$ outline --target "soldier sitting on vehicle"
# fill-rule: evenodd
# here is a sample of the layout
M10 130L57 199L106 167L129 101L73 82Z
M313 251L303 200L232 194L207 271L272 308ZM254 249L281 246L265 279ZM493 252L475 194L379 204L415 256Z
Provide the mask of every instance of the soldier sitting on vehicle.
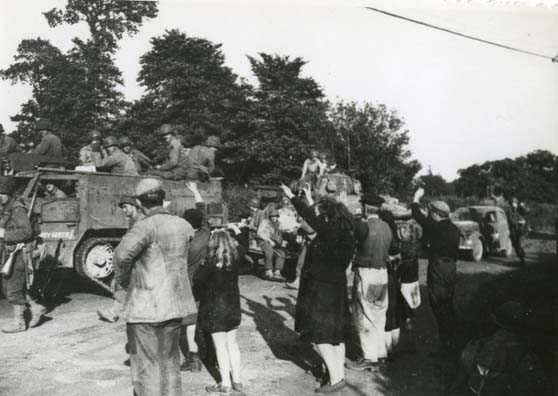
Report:
M94 164L98 171L110 172L114 174L133 175L137 175L138 173L135 165L133 161L130 157L120 150L118 146L119 142L118 139L112 136L108 136L103 143L108 154L107 158L103 158L100 150L93 152Z
M42 139L39 145L33 150L33 154L37 154L54 158L58 160L63 157L63 146L61 141L59 137L53 133L55 129L50 120L45 118L43 118L38 120L35 126L35 130L41 133Z
M210 176L215 171L215 153L220 146L220 139L216 136L209 136L204 144L199 144L192 147L188 153L188 165L187 180L198 180L203 182L208 181Z
M120 140L120 146L123 152L131 157L135 164L137 170L140 174L145 172L153 167L153 161L147 156L140 151L133 147L133 145L129 137L123 136Z
M85 146L80 149L79 156L81 165L75 170L90 171L95 171L94 152L100 152L102 158L106 158L108 155L105 149L101 147L103 137L101 132L96 129L92 129L89 133L90 144Z
M177 136L176 128L172 125L168 124L164 124L157 130L156 134L164 139L169 146L169 151L168 158L162 165L156 165L154 169L149 170L147 174L158 176L168 179L175 180L182 180L186 179L188 164L188 159L184 148L180 140Z
M2 124L0 124L0 174L3 175L5 174L8 167L7 160L7 156L12 153L22 151L21 149L14 139L10 136L5 134Z
M325 168L319 158L319 154L317 150L311 150L310 154L310 158L306 159L303 165L302 172L300 179L300 184L303 185L309 183L312 189L314 189L319 179L322 175Z

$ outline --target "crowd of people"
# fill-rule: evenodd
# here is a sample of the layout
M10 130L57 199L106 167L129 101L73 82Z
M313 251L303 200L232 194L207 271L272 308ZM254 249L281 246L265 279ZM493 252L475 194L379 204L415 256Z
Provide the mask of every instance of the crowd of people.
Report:
M264 259L265 279L286 282L283 272L287 255L288 234L298 233L300 248L297 252L296 279L286 285L298 290L294 329L300 336L300 340L314 345L326 368L322 384L315 393L335 393L347 386L344 370L381 370L402 351L401 330L411 328L415 310L421 303L418 254L423 243L428 257L427 281L428 300L436 321L440 344L432 357L441 359L457 355L456 334L456 315L453 302L457 277L456 271L461 233L450 218L450 207L443 201L428 202L425 213L419 204L425 190L417 189L409 212L403 216L385 197L369 193L361 195L361 219L356 219L340 198L318 192L317 182L329 166L314 152L304 164L298 191L281 184L283 195L280 205L262 209L259 199L250 200L250 215L243 224L251 231ZM205 389L213 395L242 395L241 354L235 335L241 322L239 267L246 250L241 230L235 227L210 230L206 208L196 182L207 180L213 169L218 139L212 136L203 144L199 141L189 150L184 149L174 126L166 124L157 131L169 145L168 161L155 167L148 157L133 148L129 139L103 138L97 130L90 133L91 143L80 151L81 167L133 175L141 173L184 181L195 197L196 207L185 210L162 206L166 195L159 178L144 177L138 182L134 195L122 197L119 204L129 221L129 229L115 249L113 263L115 270L112 306L98 311L101 319L115 323L120 317L126 321L127 343L134 392L139 396L181 395L181 370L199 372L203 369L199 349L200 334L209 334L221 380ZM4 263L19 246L32 240L33 232L24 205L16 198L14 177L0 175L0 200L3 210L0 220L0 238ZM38 324L45 310L29 293L23 255L15 255L14 269L4 282L7 298L14 310L14 325L1 331L8 333L25 331L27 327L24 315L28 303L31 311L30 328ZM61 144L47 121L36 123L45 135L37 149L48 152L61 150ZM353 361L346 361L346 344L351 338L352 328L357 331L361 357ZM464 357L465 372L470 372L471 357L479 348L471 346ZM187 354L181 364L180 339L186 339ZM350 294L347 274L351 268L354 275Z

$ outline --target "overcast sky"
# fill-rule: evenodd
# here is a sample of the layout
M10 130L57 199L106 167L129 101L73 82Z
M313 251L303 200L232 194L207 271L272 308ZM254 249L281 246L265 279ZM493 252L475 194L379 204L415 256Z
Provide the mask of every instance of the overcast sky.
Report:
M547 149L558 155L558 63L482 44L371 12L363 8L367 5L508 45L551 56L558 54L558 7L550 8L426 0L422 1L339 0L279 1L264 0L216 1L162 0L159 16L145 24L138 35L122 40L116 61L124 76L125 86L121 88L129 100L140 98L142 91L136 80L139 69L139 57L150 48L149 38L163 34L166 29L177 28L192 36L202 37L223 45L227 64L240 76L253 81L246 56L263 52L302 57L308 61L303 74L314 77L331 100L364 101L383 103L399 112L410 132L410 149L427 171L429 166L449 180L457 177L457 170L478 162L522 155L534 149ZM41 12L65 5L66 0L18 0L4 3L0 19L0 69L11 64L18 44L24 38L43 37L63 49L68 49L74 36L88 34L82 26L49 28ZM9 132L15 126L9 119L31 95L31 88L0 81L0 121Z

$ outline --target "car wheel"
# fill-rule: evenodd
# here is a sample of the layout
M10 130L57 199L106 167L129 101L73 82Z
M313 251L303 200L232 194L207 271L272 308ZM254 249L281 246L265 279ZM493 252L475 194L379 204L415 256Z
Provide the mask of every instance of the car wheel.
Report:
M482 240L480 238L476 238L473 242L472 248L470 252L470 259L475 262L479 262L482 260L484 252L484 248Z
M102 238L90 238L83 243L78 250L76 257L75 269L79 275L85 278L98 280L105 279L113 273L113 261L114 249L112 244Z

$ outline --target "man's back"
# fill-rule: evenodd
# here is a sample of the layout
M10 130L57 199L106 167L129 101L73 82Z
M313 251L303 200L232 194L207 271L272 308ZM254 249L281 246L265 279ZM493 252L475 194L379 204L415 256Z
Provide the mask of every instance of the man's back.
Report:
M366 267L381 268L386 266L389 258L389 251L393 236L389 225L384 221L378 218L370 218L364 222L357 223L355 229L355 234L358 241L357 244L356 254L353 265L356 267Z
M189 242L194 233L192 228L184 219L170 215L164 208L156 208L143 219L134 224L132 228L123 238L116 250L114 255L117 271L117 276L122 286L126 287L126 280L122 273L133 264L123 315L128 322L137 323L161 322L167 320L195 315L196 310L187 273L187 259Z

